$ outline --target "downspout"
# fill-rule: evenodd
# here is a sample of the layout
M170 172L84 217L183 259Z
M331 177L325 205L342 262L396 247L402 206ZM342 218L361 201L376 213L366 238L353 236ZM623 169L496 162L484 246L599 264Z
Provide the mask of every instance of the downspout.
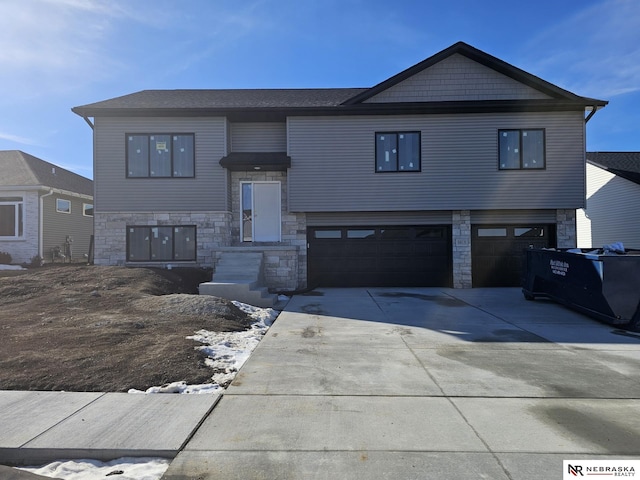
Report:
M594 116L597 111L597 106L594 105L592 108L591 112L589 114L585 119L585 124Z
M93 131L94 127L94 124L90 121L88 117L84 116L82 117L85 121L90 127Z
M41 261L44 261L43 246L44 238L44 234L43 230L44 226L44 198L53 195L54 191L53 188L50 188L48 193L44 194L45 195L40 196L39 217L39 251L38 255L40 256Z

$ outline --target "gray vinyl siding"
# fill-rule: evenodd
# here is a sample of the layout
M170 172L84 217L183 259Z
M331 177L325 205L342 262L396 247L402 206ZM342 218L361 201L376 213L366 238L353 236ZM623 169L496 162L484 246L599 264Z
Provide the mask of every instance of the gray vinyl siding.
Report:
M556 210L499 210L495 211L471 211L471 224L520 224L525 223L548 224L555 224L557 220L557 214Z
M594 165L587 164L587 192L586 209L577 215L578 246L598 248L614 242L622 242L625 247L640 249L640 195L640 185L620 177Z
M546 99L551 98L545 94L481 64L471 60L459 54L455 54L370 98L365 103L404 102L444 101L492 100L537 99Z
M99 117L95 119L94 150L95 205L96 211L106 212L185 211L213 211L225 210L227 206L227 173L219 164L220 159L224 156L226 148L225 127L225 117L179 118L129 118ZM195 178L126 178L126 133L195 133Z
M328 212L311 213L307 214L307 225L315 227L320 226L366 226L389 225L434 225L451 224L452 218L451 212L445 211L436 211L432 212Z
M584 127L583 112L479 114L452 114L413 116L289 117L289 151L292 161L289 177L290 210L310 212L356 211L476 210L522 209L527 210L580 208L584 203L585 192ZM498 129L546 128L546 170L498 170ZM421 172L375 173L375 132L390 132L395 131L421 131Z
M231 152L286 152L286 123L262 122L256 122L254 123L234 123L230 124L231 132Z
M92 200L54 193L43 198L43 257L46 262L52 262L51 249L58 246L64 253L64 247L67 236L71 236L73 240L72 251L74 261L86 261L87 259L84 255L89 253L90 237L93 233L93 217L83 216L83 204L93 204ZM56 212L56 199L63 199L71 201L71 214ZM62 259L56 259L60 263Z

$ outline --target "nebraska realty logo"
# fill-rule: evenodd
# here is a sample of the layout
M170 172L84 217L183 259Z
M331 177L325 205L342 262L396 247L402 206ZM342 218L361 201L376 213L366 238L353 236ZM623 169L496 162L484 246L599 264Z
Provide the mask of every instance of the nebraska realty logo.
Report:
M563 460L563 480L574 479L577 477L588 477L592 476L605 477L636 477L636 473L640 473L640 460Z

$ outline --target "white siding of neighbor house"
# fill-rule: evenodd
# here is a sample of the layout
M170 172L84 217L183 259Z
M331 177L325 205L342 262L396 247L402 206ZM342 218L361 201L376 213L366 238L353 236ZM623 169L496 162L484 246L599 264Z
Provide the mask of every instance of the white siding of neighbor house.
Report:
M368 99L365 103L406 102L492 100L539 99L549 99L548 95L521 83L509 77L459 54L455 54Z
M519 209L523 210L582 208L585 196L584 173L584 114L580 111L571 112L478 114L462 114L332 117L289 117L289 153L293 161L289 174L289 206L291 211L317 212L364 211L473 210ZM498 129L521 129L546 128L546 168L542 170L498 170ZM421 131L421 172L375 173L375 132Z
M253 122L251 123L234 123L230 124L231 132L231 152L286 152L286 123L264 122Z
M620 177L592 164L587 164L587 193L586 208L578 211L577 221L578 239L578 247L585 248L598 248L614 242L622 242L626 248L640 249L640 185Z
M228 198L227 172L218 163L226 152L226 120L222 117L173 118L159 118L97 117L95 121L94 140L94 167L95 205L96 211L134 212L145 211L226 211ZM126 178L126 135L136 133L195 133L195 178Z

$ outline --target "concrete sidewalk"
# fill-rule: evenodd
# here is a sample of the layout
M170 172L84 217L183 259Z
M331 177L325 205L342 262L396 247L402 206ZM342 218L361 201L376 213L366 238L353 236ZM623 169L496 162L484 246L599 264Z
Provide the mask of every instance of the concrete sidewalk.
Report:
M480 478L520 480L562 478L563 459L640 459L640 335L621 332L548 301L525 302L519 289L324 289L293 298L252 355L221 400L166 472L163 479L443 479Z
M83 393L0 391L0 464L13 465L38 465L61 459L72 459L85 458L100 460L109 460L125 456L175 457L217 402L219 395L154 395L115 393Z

